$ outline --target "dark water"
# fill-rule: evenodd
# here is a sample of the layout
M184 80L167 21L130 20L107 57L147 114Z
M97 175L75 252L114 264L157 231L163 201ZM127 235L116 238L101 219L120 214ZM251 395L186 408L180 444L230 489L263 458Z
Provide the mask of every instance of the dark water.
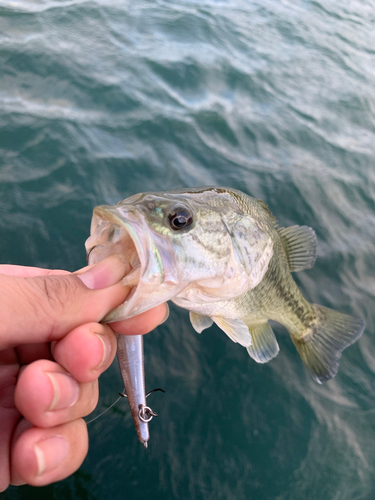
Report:
M259 365L215 327L198 337L189 324L187 312L173 307L169 321L145 338L147 388L162 386L168 393L153 395L152 407L161 415L151 423L151 442L147 451L137 441L129 411L124 401L90 426L90 453L80 470L72 478L45 488L13 487L1 496L5 499L123 499L348 500L375 499L375 366L374 313L375 277L374 253L375 235L375 3L343 0L323 1L160 1L0 0L0 258L2 262L73 270L85 265L84 242L88 234L92 208L97 204L114 202L141 191L213 184L231 186L266 201L282 225L305 224L315 228L320 242L316 267L295 277L306 297L313 302L364 317L368 326L362 339L344 353L337 378L319 387L307 374L285 330L275 327L281 352L269 365ZM116 364L101 378L101 397L97 413L109 405L123 387Z

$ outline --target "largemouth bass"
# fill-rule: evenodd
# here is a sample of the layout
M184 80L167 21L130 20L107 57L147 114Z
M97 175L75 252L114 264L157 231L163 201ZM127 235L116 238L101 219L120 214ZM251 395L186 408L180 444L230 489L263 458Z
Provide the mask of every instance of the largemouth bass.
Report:
M361 319L310 303L303 296L290 273L312 268L315 262L317 242L315 232L307 226L277 227L277 222L265 203L234 189L214 187L203 187L168 191L136 194L112 206L99 206L94 209L90 238L85 242L91 263L96 262L113 253L122 253L129 263L129 272L122 282L133 288L126 301L106 316L105 321L110 322L131 317L168 300L189 311L193 327L199 333L215 323L234 341L245 347L252 358L259 363L268 362L278 354L279 346L268 320L277 321L286 328L306 368L319 384L331 379L337 372L342 351L358 339L364 330L365 324Z

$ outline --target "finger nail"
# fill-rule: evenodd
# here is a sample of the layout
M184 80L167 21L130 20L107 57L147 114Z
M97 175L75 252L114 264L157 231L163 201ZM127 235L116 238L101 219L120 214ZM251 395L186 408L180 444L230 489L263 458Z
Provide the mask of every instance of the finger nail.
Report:
M94 369L98 369L106 363L111 354L111 344L107 337L104 336L99 334L95 334L101 342L103 346L103 354L102 359L98 366Z
M165 316L163 320L160 324L160 325L167 321L167 320L169 317L170 313L170 309L168 303L165 303L166 307L166 312Z
M87 287L91 289L103 289L118 283L130 269L130 265L121 254L113 254L97 264L78 276Z
M56 468L67 457L69 450L69 444L63 436L55 436L38 443L34 445L34 451L37 463L37 477Z
M56 410L70 407L76 402L79 396L79 386L77 382L68 374L60 373L56 373L46 372L46 374L50 380L53 388L53 399L48 411Z

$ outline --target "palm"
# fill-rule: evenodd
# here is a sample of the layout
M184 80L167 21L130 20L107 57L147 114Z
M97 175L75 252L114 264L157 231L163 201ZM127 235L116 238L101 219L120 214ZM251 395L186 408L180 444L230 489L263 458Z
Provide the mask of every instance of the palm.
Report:
M16 429L22 421L23 427L26 423L22 417L15 405L14 395L18 377L21 367L31 363L39 359L52 359L50 352L50 344L31 344L5 350L0 352L0 419L1 423L0 432L0 478L10 474L10 469L9 458L11 455L12 439Z
M15 349L9 349L0 352L0 419L1 423L0 432L0 484L2 478L9 478L10 468L9 460L10 454L11 439L14 431L21 416L14 403L14 395L18 374L21 366Z

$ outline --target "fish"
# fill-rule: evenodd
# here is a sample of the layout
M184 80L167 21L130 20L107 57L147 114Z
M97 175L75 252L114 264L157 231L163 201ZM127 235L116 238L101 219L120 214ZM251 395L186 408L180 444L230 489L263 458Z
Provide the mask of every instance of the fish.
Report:
M311 303L303 296L291 274L312 268L316 260L317 240L314 230L310 227L294 225L286 228L279 228L275 217L263 201L231 188L208 186L136 194L112 206L102 205L94 209L90 234L85 246L91 262L96 262L113 253L121 253L129 265L129 271L123 279L123 284L131 287L131 291L125 302L109 313L103 321L111 323L137 315L169 300L178 306L188 310L193 328L199 333L215 324L233 341L246 348L250 357L258 363L267 363L278 355L279 346L269 321L275 321L286 328L306 368L317 383L324 383L336 375L343 350L355 342L364 331L365 322L360 318Z

